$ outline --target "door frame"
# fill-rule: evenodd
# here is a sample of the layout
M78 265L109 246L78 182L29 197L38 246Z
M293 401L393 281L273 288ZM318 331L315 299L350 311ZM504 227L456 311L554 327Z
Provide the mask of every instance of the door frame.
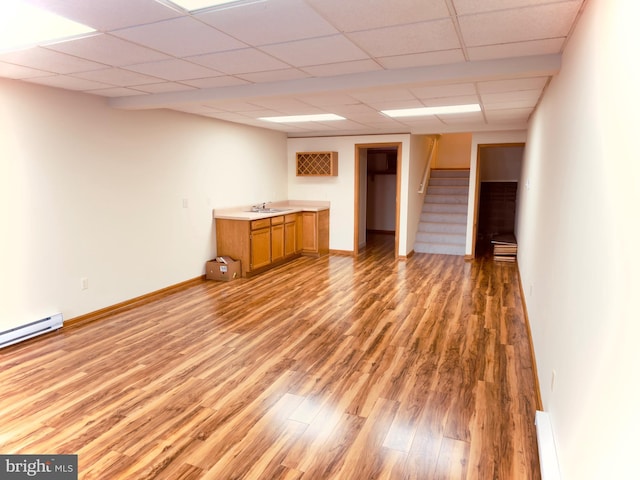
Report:
M362 152L374 148L396 148L397 154L397 162L395 210L395 240L394 255L398 258L399 246L400 208L401 190L402 154L402 142L384 142L380 143L375 143L355 144L354 179L354 256L358 256L359 250L360 208L360 195L362 186L360 184L360 173L361 167L360 157Z
M475 196L473 204L473 224L471 240L471 250L470 257L475 259L476 253L476 241L478 225L478 221L480 206L479 204L480 200L481 172L481 165L482 159L481 150L489 148L510 147L521 146L526 148L526 142L503 142L499 143L485 143L477 145L476 160L475 191Z

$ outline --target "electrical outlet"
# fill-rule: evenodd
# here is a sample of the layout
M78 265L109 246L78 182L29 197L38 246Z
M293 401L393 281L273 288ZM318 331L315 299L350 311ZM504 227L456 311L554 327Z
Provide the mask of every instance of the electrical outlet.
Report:
M87 290L88 288L88 278L86 277L82 277L80 282L81 286L81 290Z
M551 374L551 391L553 392L554 390L556 378L556 373L555 369L552 369Z
M182 207L184 208L188 208L188 200L187 198L183 198L182 201Z

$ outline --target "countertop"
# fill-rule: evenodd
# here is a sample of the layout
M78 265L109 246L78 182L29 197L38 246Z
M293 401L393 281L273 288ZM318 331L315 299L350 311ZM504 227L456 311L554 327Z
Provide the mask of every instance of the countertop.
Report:
M330 202L326 201L302 201L288 200L290 201L272 202L268 202L266 207L278 210L277 212L255 212L251 211L252 205L220 209L213 209L213 215L214 219L249 220L255 220L304 211L316 211L327 210L330 206Z

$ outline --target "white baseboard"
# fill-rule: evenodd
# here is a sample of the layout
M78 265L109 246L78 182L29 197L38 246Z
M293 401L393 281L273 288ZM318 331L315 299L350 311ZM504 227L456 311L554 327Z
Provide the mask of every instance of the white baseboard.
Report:
M550 416L547 412L537 411L535 417L538 445L538 450L542 480L561 480L560 472L555 441Z

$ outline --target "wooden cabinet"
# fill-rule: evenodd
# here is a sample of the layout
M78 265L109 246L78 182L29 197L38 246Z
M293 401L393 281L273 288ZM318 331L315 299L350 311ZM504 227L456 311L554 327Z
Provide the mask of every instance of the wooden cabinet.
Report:
M302 212L276 216L254 220L241 220L217 218L216 223L217 256L228 256L241 261L242 276L245 277L279 264L302 254L319 256L328 253L329 235L329 210L317 212Z
M272 245L270 219L262 219L251 222L250 245L250 262L249 269L252 270L264 267L271 263L271 255Z
M329 253L329 210L322 210L317 212L302 212L302 254L318 255L319 256Z
M284 256L287 257L291 256L299 252L297 245L297 228L298 214L289 214L284 216Z
M276 262L284 258L285 254L285 241L284 218L283 216L271 217L271 262Z

